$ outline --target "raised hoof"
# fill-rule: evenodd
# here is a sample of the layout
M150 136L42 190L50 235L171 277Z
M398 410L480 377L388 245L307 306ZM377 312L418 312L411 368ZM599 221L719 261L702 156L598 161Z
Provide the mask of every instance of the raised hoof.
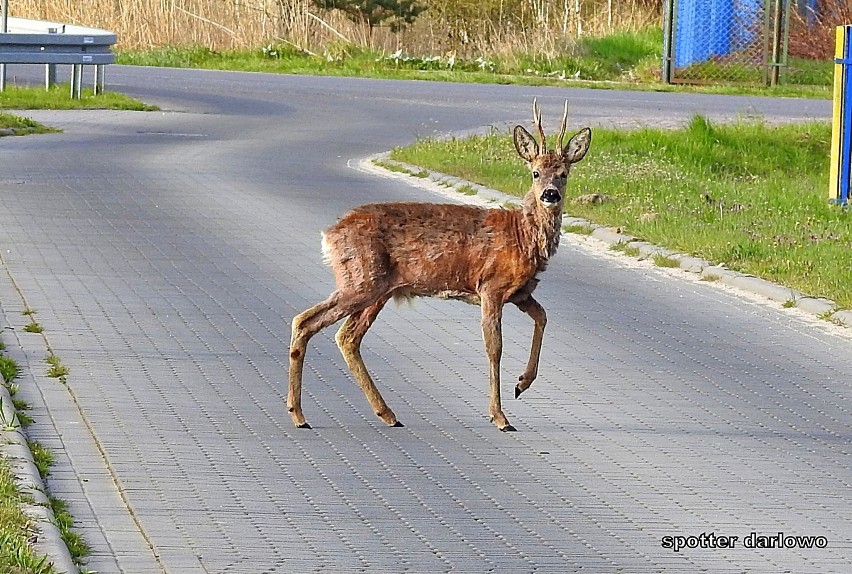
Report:
M500 431L505 432L515 432L518 430L510 424L500 428Z
M297 425L296 424L296 428L305 429L310 429L312 428L309 423L305 422L304 423Z
M515 388L515 397L516 399L520 396L523 391L524 390L520 388L520 385L516 385Z
M389 426L393 428L397 428L404 427L405 425L399 421L396 421L394 424L390 425Z

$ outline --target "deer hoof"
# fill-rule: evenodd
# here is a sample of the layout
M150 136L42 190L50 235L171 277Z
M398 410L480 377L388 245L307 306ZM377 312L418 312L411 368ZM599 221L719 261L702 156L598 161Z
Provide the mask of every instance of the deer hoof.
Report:
M499 430L503 432L515 432L518 430L510 424L508 424L505 426L500 428Z
M392 425L388 425L393 428L400 428L405 426L404 424L399 421L397 421L393 424Z
M515 398L517 399L521 394L521 393L525 390L521 388L520 385L516 385L515 388Z
M312 428L309 423L305 422L304 423L296 425L297 428L304 429L310 429Z

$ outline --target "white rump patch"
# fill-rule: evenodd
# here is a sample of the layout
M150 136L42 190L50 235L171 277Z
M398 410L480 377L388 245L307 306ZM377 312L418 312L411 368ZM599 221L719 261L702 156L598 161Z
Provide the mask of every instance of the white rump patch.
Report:
M331 265L332 259L332 247L328 241L325 232L321 232L322 239L321 242L321 248L324 262L328 265Z

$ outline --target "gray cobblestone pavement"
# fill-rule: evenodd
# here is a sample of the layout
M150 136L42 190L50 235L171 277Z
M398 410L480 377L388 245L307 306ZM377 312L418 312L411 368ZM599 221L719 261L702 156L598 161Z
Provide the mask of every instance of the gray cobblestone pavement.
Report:
M1 309L12 327L3 335L38 371L45 350L21 332L24 305L36 310L50 345L70 371L66 384L44 378L22 390L37 420L30 434L53 449L59 461L49 487L69 503L93 551L88 568L101 573L420 572L755 572L836 573L852 571L852 525L848 515L850 481L849 338L774 307L736 297L716 287L617 262L564 244L536 292L550 315L538 381L520 400L505 399L506 411L519 433L499 433L487 419L487 372L476 307L427 299L385 310L363 344L366 362L405 428L386 428L371 412L333 343L333 329L316 336L310 347L305 374L305 410L314 430L293 429L284 408L289 318L329 293L333 281L319 254L319 232L350 206L368 201L423 198L424 192L348 169L345 163L431 132L526 120L530 88L449 87L433 98L433 85L222 75L223 91L197 79L221 77L193 72L133 83L136 72L119 67L114 84L164 106L166 113L44 112L32 115L66 130L62 135L0 139L0 247L5 268L0 276ZM525 316L507 309L504 326L506 378L523 371L533 327ZM750 536L816 536L814 548L747 548ZM630 116L630 104L607 95L595 113ZM662 110L669 95L628 95L626 100L647 98ZM721 535L739 537L734 548L718 548ZM555 103L563 92L542 90Z

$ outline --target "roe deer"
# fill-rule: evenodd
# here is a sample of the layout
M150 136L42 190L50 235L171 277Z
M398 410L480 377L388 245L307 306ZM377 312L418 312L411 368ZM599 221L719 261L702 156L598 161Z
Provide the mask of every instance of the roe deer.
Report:
M510 301L534 320L534 331L529 361L514 390L517 398L536 379L546 316L544 309L532 296L540 274L559 245L566 180L572 165L584 158L591 141L591 129L584 128L563 145L567 121L567 101L556 150L547 151L539 106L533 101L533 114L541 145L523 126L514 127L514 145L519 156L529 164L533 182L520 210L488 209L463 205L423 203L387 203L366 205L353 209L323 233L323 252L335 275L336 289L327 299L293 318L290 354L288 410L296 427L309 428L301 407L302 374L307 343L315 333L347 316L335 338L346 362L376 414L389 426L402 426L377 389L362 360L359 344L388 299L430 296L460 300L481 305L481 326L490 368L490 418L501 431L514 431L501 407L500 391L501 329L502 307Z

